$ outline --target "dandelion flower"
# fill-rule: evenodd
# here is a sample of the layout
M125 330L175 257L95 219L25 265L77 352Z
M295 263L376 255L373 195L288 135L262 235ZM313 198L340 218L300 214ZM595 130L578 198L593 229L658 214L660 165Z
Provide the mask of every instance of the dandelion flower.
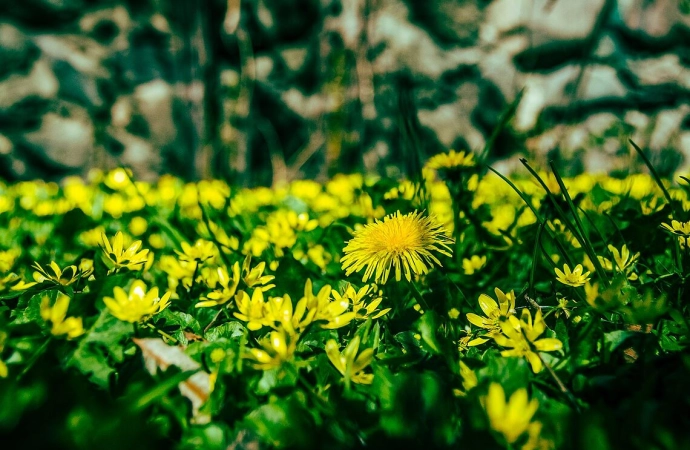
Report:
M475 166L474 155L472 152L467 153L463 151L457 152L454 150L449 151L451 152L437 154L429 159L426 164L426 168L434 170L443 169L470 168Z
M375 282L383 284L387 281L392 267L394 267L396 280L400 281L403 271L407 280L411 281L412 274L426 274L434 263L440 266L440 262L431 252L436 252L449 256L451 255L451 248L447 245L454 241L446 236L444 228L429 217L424 217L421 213L415 212L404 215L399 212L385 217L383 221L377 220L357 231L344 249L345 256L341 260L343 269L348 276L354 272L358 272L366 266L363 278L364 283L374 275Z

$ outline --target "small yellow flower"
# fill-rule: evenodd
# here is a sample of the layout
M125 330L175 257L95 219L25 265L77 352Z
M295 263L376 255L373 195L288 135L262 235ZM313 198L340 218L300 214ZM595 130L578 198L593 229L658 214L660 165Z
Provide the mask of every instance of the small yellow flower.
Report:
M103 182L110 188L117 191L122 190L126 188L131 184L131 180L132 172L128 169L123 168L119 167L111 171L104 177Z
M474 346L482 344L486 342L492 337L501 334L501 321L506 319L515 313L515 295L513 290L506 294L498 288L495 288L495 292L498 303L492 298L485 294L481 294L478 301L480 306L486 317L483 317L473 313L466 314L468 321L474 325L487 330L485 337L479 337L469 342L468 346Z
M144 320L151 316L160 312L169 306L171 293L167 292L161 297L158 296L158 287L154 287L147 292L147 286L142 280L135 280L132 284L128 294L125 290L118 286L114 287L114 298L108 297L104 297L103 301L112 315L123 321L134 323Z
M476 373L471 369L461 360L459 362L460 371L460 375L463 381L462 383L464 391L466 392L470 390L478 385L478 379Z
M68 266L62 270L54 261L52 261L45 269L39 264L35 262L32 266L37 270L33 272L33 278L36 283L26 283L24 287L30 287L36 284L45 283L52 283L57 285L66 286L76 282L82 275L77 266L73 265Z
M344 255L341 262L347 276L366 267L362 281L366 281L373 276L376 283L385 283L388 279L391 268L395 269L396 280L400 281L403 272L409 282L413 273L417 275L428 273L430 266L442 264L431 252L436 252L450 256L452 239L446 236L445 230L430 217L423 217L418 211L402 216L399 211L394 214L387 216L381 221L377 219L375 223L366 225L356 232L344 249Z
M292 301L289 295L286 294L281 297L270 297L268 303L268 313L265 313L266 320L274 323L278 323L287 332L294 334L301 331L312 323L317 312L316 308L308 311L306 307L308 299L305 297L298 301L294 309ZM273 325L274 329L277 326Z
M536 399L529 400L527 390L523 388L516 390L507 402L503 387L498 383L491 383L487 396L482 398L482 403L487 414L491 428L502 435L507 444L511 444L515 443L521 435L527 431L533 417L537 410L539 405Z
M631 254L626 245L623 245L620 251L612 245L608 245L608 249L612 254L614 258L615 268L612 261L607 258L600 256L598 258L603 268L608 271L617 271L625 274L629 280L633 281L638 279L638 275L633 272L632 273L633 267L640 255L640 253Z
M469 259L465 258L462 260L462 264L465 275L473 275L477 271L484 267L486 263L487 258L484 256L472 255Z
M335 368L348 380L358 384L371 384L375 375L366 373L363 371L373 361L374 351L371 347L359 352L360 340L360 336L356 335L348 344L341 354L338 343L334 339L330 339L326 344L325 348L327 356Z
M11 270L16 260L20 255L21 251L17 249L10 249L6 251L0 251L0 273L7 272Z
M327 329L336 329L348 325L355 317L355 312L346 312L350 305L350 300L344 296L331 302L330 296L332 291L331 285L324 285L318 293L314 295L311 279L306 280L303 299L305 300L308 311L316 311L314 317L314 321L323 321L321 327Z
M560 350L562 347L562 342L555 338L538 338L547 329L540 309L538 310L533 321L529 309L523 309L520 321L515 316L511 316L506 320L501 322L501 328L502 334L493 336L495 342L503 347L507 347L511 349L502 351L501 355L505 357L525 357L529 362L534 373L538 373L542 370L543 366L542 360L536 352L541 351L546 352Z
M0 378L7 378L7 377L9 373L8 368L5 362L0 359ZM8 336L7 332L0 330L0 355L1 355L5 345Z
M52 325L51 333L56 336L67 335L68 339L72 339L82 335L85 332L83 328L82 318L72 317L66 317L70 301L70 297L60 291L54 305L50 307L50 300L48 296L43 296L40 308L41 317L47 322L50 321Z
M284 329L280 328L269 333L266 337L259 341L261 348L252 348L244 357L255 362L254 367L261 370L266 370L279 367L284 363L291 360L294 354L299 336L289 334Z
M232 277L230 275L225 267L218 267L216 270L216 274L218 278L218 285L220 289L217 288L205 297L201 297L203 301L198 302L195 306L197 308L219 306L223 305L230 301L235 296L240 280L240 270L239 265L236 261L232 268Z
M460 315L460 311L456 308L452 308L448 311L448 315L450 319L454 320L458 319Z
M376 294L377 285L373 284L368 284L357 290L349 283L342 295L334 290L330 291L336 302L347 302L352 304L352 309L357 320L364 320L369 318L374 319L380 318L389 312L392 308L386 308L382 310L377 310L383 299L381 296ZM367 304L366 298L372 298Z
M235 296L235 302L239 312L233 313L235 317L247 323L247 329L254 331L261 329L269 321L266 316L268 306L264 300L263 291L260 289L254 289L251 297L243 290L238 292Z
M690 221L686 222L681 222L676 220L672 220L671 225L664 223L661 224L661 227L674 234L678 236L690 236Z
M263 261L253 268L251 268L251 255L247 255L244 261L242 269L244 283L250 288L256 288L265 292L276 286L273 284L267 284L275 279L275 276L269 275L263 275L266 265Z
M130 232L133 236L141 236L147 231L148 227L148 223L146 219L140 216L135 216L137 217L133 217L129 223L128 228Z
M214 257L216 253L215 245L211 241L207 241L199 238L193 245L189 245L186 241L181 243L182 251L174 250L179 256L180 261L191 262L202 262Z
M575 287L583 286L589 279L590 271L583 273L583 266L579 264L571 271L570 267L565 263L563 272L559 268L555 268L555 272L557 276L557 280L563 284Z
M148 260L149 249L140 250L142 245L142 241L138 240L132 243L129 247L125 248L124 234L118 231L110 241L106 234L102 232L100 245L103 251L102 258L103 261L109 269L109 273L116 272L124 268L130 270L139 270L145 267Z

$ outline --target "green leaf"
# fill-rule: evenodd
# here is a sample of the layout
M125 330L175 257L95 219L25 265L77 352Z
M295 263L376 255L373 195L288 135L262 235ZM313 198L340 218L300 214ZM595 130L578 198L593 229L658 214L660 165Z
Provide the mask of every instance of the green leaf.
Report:
M436 354L440 354L442 351L438 340L436 334L439 325L439 319L437 314L433 311L426 311L422 317L415 323L415 327L419 332L421 336L421 340L425 348L430 352Z
M89 377L90 381L104 388L108 386L110 375L115 372L115 366L124 361L125 341L134 333L133 324L121 321L110 314L104 309L96 321L84 336L80 338L78 346L66 363L67 367L74 367Z
M237 321L232 321L213 328L206 332L204 336L206 339L212 342L219 339L224 338L231 340L233 340L244 335L247 331L245 327L241 322Z

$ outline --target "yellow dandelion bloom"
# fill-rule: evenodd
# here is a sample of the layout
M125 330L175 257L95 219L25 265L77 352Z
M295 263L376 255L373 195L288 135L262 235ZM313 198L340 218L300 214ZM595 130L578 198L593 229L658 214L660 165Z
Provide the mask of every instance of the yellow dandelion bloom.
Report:
M517 441L520 436L527 431L532 419L538 408L538 401L535 399L529 400L526 389L522 388L515 391L507 401L503 387L498 383L492 383L489 387L488 395L482 399L482 403L487 414L491 428L502 435L508 444L512 444Z
M563 271L555 267L555 272L557 276L557 279L560 283L574 287L582 286L590 279L589 276L591 272L587 271L588 272L583 273L584 268L580 263L571 271L570 267L565 263Z
M114 297L104 297L103 301L111 314L120 320L133 323L142 321L151 316L160 312L168 307L171 294L169 291L161 297L158 296L158 288L154 287L147 291L147 286L142 280L136 280L132 283L129 293L117 285L114 289Z
M473 167L476 165L474 159L474 154L470 152L467 153L463 151L458 152L452 150L447 153L441 153L434 156L429 159L426 164L426 168L434 170L443 169L452 169Z
M436 252L450 256L452 251L449 245L454 241L447 236L443 227L431 218L423 216L418 212L402 215L399 211L371 224L366 225L356 232L343 251L345 255L341 258L342 268L348 276L354 272L358 272L366 266L363 281L366 282L373 275L376 283L386 283L392 267L394 267L396 280L400 281L403 271L407 280L411 281L412 274L426 274L433 264L441 265L440 261L431 252Z

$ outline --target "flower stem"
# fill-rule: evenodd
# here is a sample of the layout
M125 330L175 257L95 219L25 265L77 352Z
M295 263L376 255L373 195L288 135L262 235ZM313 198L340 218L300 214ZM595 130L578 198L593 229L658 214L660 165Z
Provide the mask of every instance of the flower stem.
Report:
M409 285L411 286L413 295L421 307L426 311L430 309L428 304L423 297L421 293L416 286L412 281L408 281Z
M143 325L155 331L165 338L171 341L175 344L179 343L179 341L178 340L167 333L159 329L154 325L148 322Z

